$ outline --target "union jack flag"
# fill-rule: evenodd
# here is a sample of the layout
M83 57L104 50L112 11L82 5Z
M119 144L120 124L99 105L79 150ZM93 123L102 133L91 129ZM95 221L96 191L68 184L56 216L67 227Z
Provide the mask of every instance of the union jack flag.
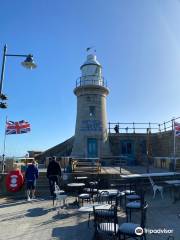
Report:
M22 121L15 122L11 121L7 121L6 124L6 135L13 134L21 134L26 133L30 131L30 125L27 121L21 120Z
M174 126L175 136L180 136L180 123L174 122Z

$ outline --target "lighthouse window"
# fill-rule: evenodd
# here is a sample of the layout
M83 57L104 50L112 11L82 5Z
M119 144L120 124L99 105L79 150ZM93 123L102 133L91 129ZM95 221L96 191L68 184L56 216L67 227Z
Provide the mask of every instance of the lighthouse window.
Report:
M96 112L96 110L95 106L89 106L89 115L91 116L95 116Z

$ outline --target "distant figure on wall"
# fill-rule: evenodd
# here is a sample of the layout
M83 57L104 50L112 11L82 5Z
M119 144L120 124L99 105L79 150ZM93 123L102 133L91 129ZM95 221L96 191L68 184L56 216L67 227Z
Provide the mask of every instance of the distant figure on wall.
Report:
M36 179L37 181L39 174L37 166L36 168L36 164L35 160L32 160L31 164L29 164L26 170L25 175L27 187L27 200L30 201L32 196L32 199L35 199L35 195Z
M49 180L49 184L51 196L54 196L54 192L55 182L58 186L59 184L59 179L61 176L61 170L60 166L56 160L56 157L53 157L48 160L50 160L49 164L47 168L47 177Z
M119 125L115 125L114 129L115 131L115 133L119 133Z

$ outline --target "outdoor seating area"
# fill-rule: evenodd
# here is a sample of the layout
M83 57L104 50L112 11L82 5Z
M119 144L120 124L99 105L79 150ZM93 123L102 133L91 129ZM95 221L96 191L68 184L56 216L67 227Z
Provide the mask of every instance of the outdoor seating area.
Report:
M74 240L83 239L81 240L110 239L146 239L152 240L157 239L162 240L171 239L170 236L176 237L180 235L179 224L179 208L180 200L177 196L177 192L180 188L176 188L176 192L173 191L173 184L180 187L180 180L164 181L163 190L163 199L161 196L161 192L157 190L155 198L153 196L153 188L149 179L149 186L140 184L134 184L127 182L113 188L104 187L99 179L90 179L86 176L75 176L73 181L67 185L66 193L56 185L55 190L56 197L53 204L51 197L39 198L30 202L22 200L11 200L5 201L1 200L0 208L2 232L1 233L2 239L10 239L10 233L14 235L13 239L19 239L21 233L22 239L30 239L31 234L40 240L53 239L66 240L70 239ZM141 229L166 229L170 232L156 235L151 234L144 230L141 235ZM31 230L28 234L25 230L27 225ZM175 202L173 193L177 197ZM15 218L15 224L11 224ZM152 176L153 182L158 185L158 183L154 181ZM8 208L8 213L4 210ZM135 231L138 227L139 231Z
M63 208L67 210L72 207L76 212L77 216L85 218L85 223L87 220L87 229L91 231L91 239L155 239L146 231L152 225L154 229L162 228L162 225L157 226L153 226L154 220L151 222L153 216L153 220L158 212L154 212L153 205L159 205L161 206L169 204L169 207L175 207L179 208L180 192L180 180L174 180L164 181L162 186L153 180L153 173L152 177L148 176L147 177L149 181L149 187L147 184L143 185L142 182L138 182L132 184L132 182L127 180L115 188L104 188L100 180L101 179L90 179L86 176L74 177L74 183L67 184L69 190L68 195L71 200L75 197L75 202L72 200L70 204L66 203ZM164 235L165 239L174 236L173 233L168 235ZM175 215L178 221L179 211ZM61 214L62 209L58 210L58 214ZM152 216L153 211L155 215ZM152 224L150 226L146 223ZM174 232L174 227L169 230L173 229ZM176 202L177 206L174 205ZM155 176L157 176L156 172Z
M138 167L135 172L130 168L122 168L123 174L118 175L106 174L94 174L85 172L82 174L72 173L67 179L63 177L59 183L54 185L54 196L50 196L48 186L44 195L38 194L38 188L36 198L29 201L25 201L25 196L19 195L19 197L4 199L0 199L0 206L1 222L3 226L2 233L2 239L11 239L10 233L15 235L14 240L19 239L21 235L24 240L33 238L41 240L51 239L66 240L70 239L75 240L102 240L111 239L124 240L128 239L153 240L158 239L163 240L174 239L180 235L179 225L180 217L179 205L180 203L180 174L177 172L159 172L156 168L156 172L146 173L145 168L140 171ZM45 178L46 169L41 169L39 182L40 186L45 183ZM27 234L25 228L34 229ZM162 233L153 233L149 231L162 231Z

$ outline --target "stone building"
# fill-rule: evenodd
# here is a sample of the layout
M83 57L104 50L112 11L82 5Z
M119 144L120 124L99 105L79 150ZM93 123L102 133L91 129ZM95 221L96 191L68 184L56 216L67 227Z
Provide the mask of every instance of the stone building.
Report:
M174 148L173 147L174 134L172 130L160 132L158 131L150 134L144 133L122 133L118 128L112 133L108 132L106 106L106 98L109 93L109 91L102 75L102 66L97 60L95 55L90 54L82 66L80 67L81 71L81 78L76 82L76 86L73 93L77 96L77 111L75 133L71 138L41 153L37 158L43 162L48 157L54 155L58 157L67 156L77 159L78 158L100 158L104 164L113 164L115 157L122 156L126 156L127 164L144 164L147 158L147 151L149 157L173 157ZM176 145L176 156L180 158L180 138L177 138Z
M102 66L97 60L95 55L91 54L87 56L87 59L81 67L81 75L80 79L76 84L74 91L74 93L77 97L77 112L75 134L72 152L71 155L74 158L88 158L107 157L111 155L108 138L107 129L106 97L109 93L108 89L102 75Z

